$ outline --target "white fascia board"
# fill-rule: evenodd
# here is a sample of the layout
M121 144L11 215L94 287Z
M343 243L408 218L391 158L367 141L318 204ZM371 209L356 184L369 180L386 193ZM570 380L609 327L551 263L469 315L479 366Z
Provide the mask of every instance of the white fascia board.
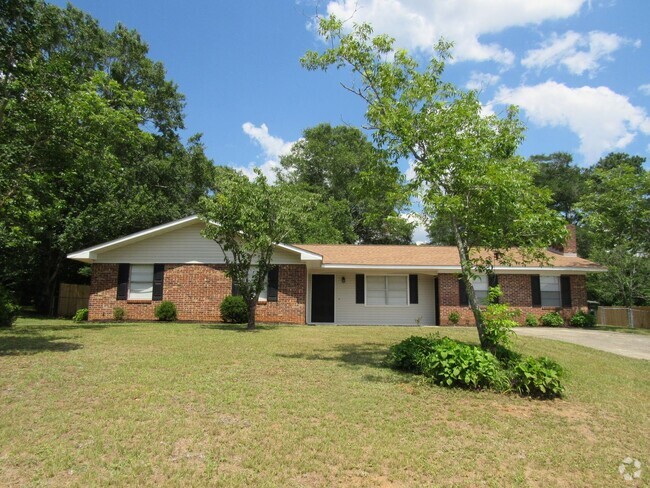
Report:
M91 247L68 254L67 258L85 262L91 262L95 260L97 251L103 251L114 248L120 247L132 241L137 241L151 236L157 234L169 231L176 227L183 226L199 220L199 216L193 215L184 218L141 231L110 241Z
M339 269L343 270L352 269L389 270L419 270L436 271L461 272L461 266L446 266L442 265L438 266L420 265L375 265L341 264L323 264L321 267L325 269ZM521 273L540 272L567 272L583 274L590 272L607 272L606 268L555 267L550 266L546 267L505 267L501 266L492 268L496 272L517 272Z
M282 249L295 253L299 253L302 261L322 261L322 256L318 254L308 251L298 247L286 244L279 243L275 245Z

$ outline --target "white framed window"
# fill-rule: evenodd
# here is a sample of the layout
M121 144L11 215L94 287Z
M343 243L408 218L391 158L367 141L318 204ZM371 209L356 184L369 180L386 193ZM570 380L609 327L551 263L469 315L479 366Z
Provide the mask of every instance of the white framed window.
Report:
M408 276L404 275L366 275L366 305L371 306L408 306Z
M561 307L561 291L560 276L540 276L540 281L541 303L542 307Z
M130 272L129 295L129 300L152 300L153 288L154 268L154 264L132 264Z
M473 286L477 300L481 305L488 305L488 298L489 280L486 275L482 275L474 278L473 281Z

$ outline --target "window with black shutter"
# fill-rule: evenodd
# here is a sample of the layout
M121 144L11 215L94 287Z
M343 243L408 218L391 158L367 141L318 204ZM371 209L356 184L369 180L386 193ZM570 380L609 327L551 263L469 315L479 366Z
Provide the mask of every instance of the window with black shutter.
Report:
M459 279L459 300L460 306L467 306L469 302L468 301L468 297L466 288L465 283L463 279Z
M117 294L117 300L127 300L128 296L129 277L130 269L130 263L119 263L118 273Z
M541 307L542 303L541 295L540 276L538 275L531 275L531 282L532 304L533 307Z
M164 269L164 264L154 264L153 277L153 284L152 301L161 301L163 298Z
M278 302L278 289L279 273L279 269L277 265L269 270L268 276L267 297L267 301L272 302Z
M572 306L572 300L570 282L570 276L564 275L560 277L560 281L561 297L562 307L568 308Z
M365 282L363 274L356 274L356 304L365 304Z
M409 304L418 304L418 275L414 274L409 275Z

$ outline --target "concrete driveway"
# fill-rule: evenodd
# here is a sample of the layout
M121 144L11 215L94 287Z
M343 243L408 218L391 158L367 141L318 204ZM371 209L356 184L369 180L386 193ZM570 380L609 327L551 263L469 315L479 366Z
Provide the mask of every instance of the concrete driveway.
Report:
M521 327L514 329L516 334L522 336L528 336L561 341L572 343L632 358L650 360L650 335L579 329L553 328L542 327L530 328Z

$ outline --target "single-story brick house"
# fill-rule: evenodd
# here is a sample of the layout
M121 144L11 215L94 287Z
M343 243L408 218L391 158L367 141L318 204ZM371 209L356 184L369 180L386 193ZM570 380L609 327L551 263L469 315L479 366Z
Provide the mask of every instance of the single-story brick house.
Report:
M277 266L269 273L267 289L262 293L257 310L257 321L301 324L426 325L446 325L451 311L458 311L461 316L460 324L471 323L472 317L462 283L458 278L459 259L456 247L434 246L361 245L297 245L277 244L272 261ZM201 236L203 224L195 215L69 254L68 258L92 264L89 320L111 320L115 306L123 308L130 320L153 320L155 307L161 299L176 303L179 320L221 321L219 306L224 297L232 293L232 282L225 274L224 256L218 244ZM545 266L496 266L491 277L479 277L474 285L480 298L485 297L489 282L498 282L504 292L504 300L522 311L522 320L528 312L538 315L557 309L567 317L587 306L585 279L586 273L604 271L598 264L577 257L574 232L565 247L547 251L551 262Z

